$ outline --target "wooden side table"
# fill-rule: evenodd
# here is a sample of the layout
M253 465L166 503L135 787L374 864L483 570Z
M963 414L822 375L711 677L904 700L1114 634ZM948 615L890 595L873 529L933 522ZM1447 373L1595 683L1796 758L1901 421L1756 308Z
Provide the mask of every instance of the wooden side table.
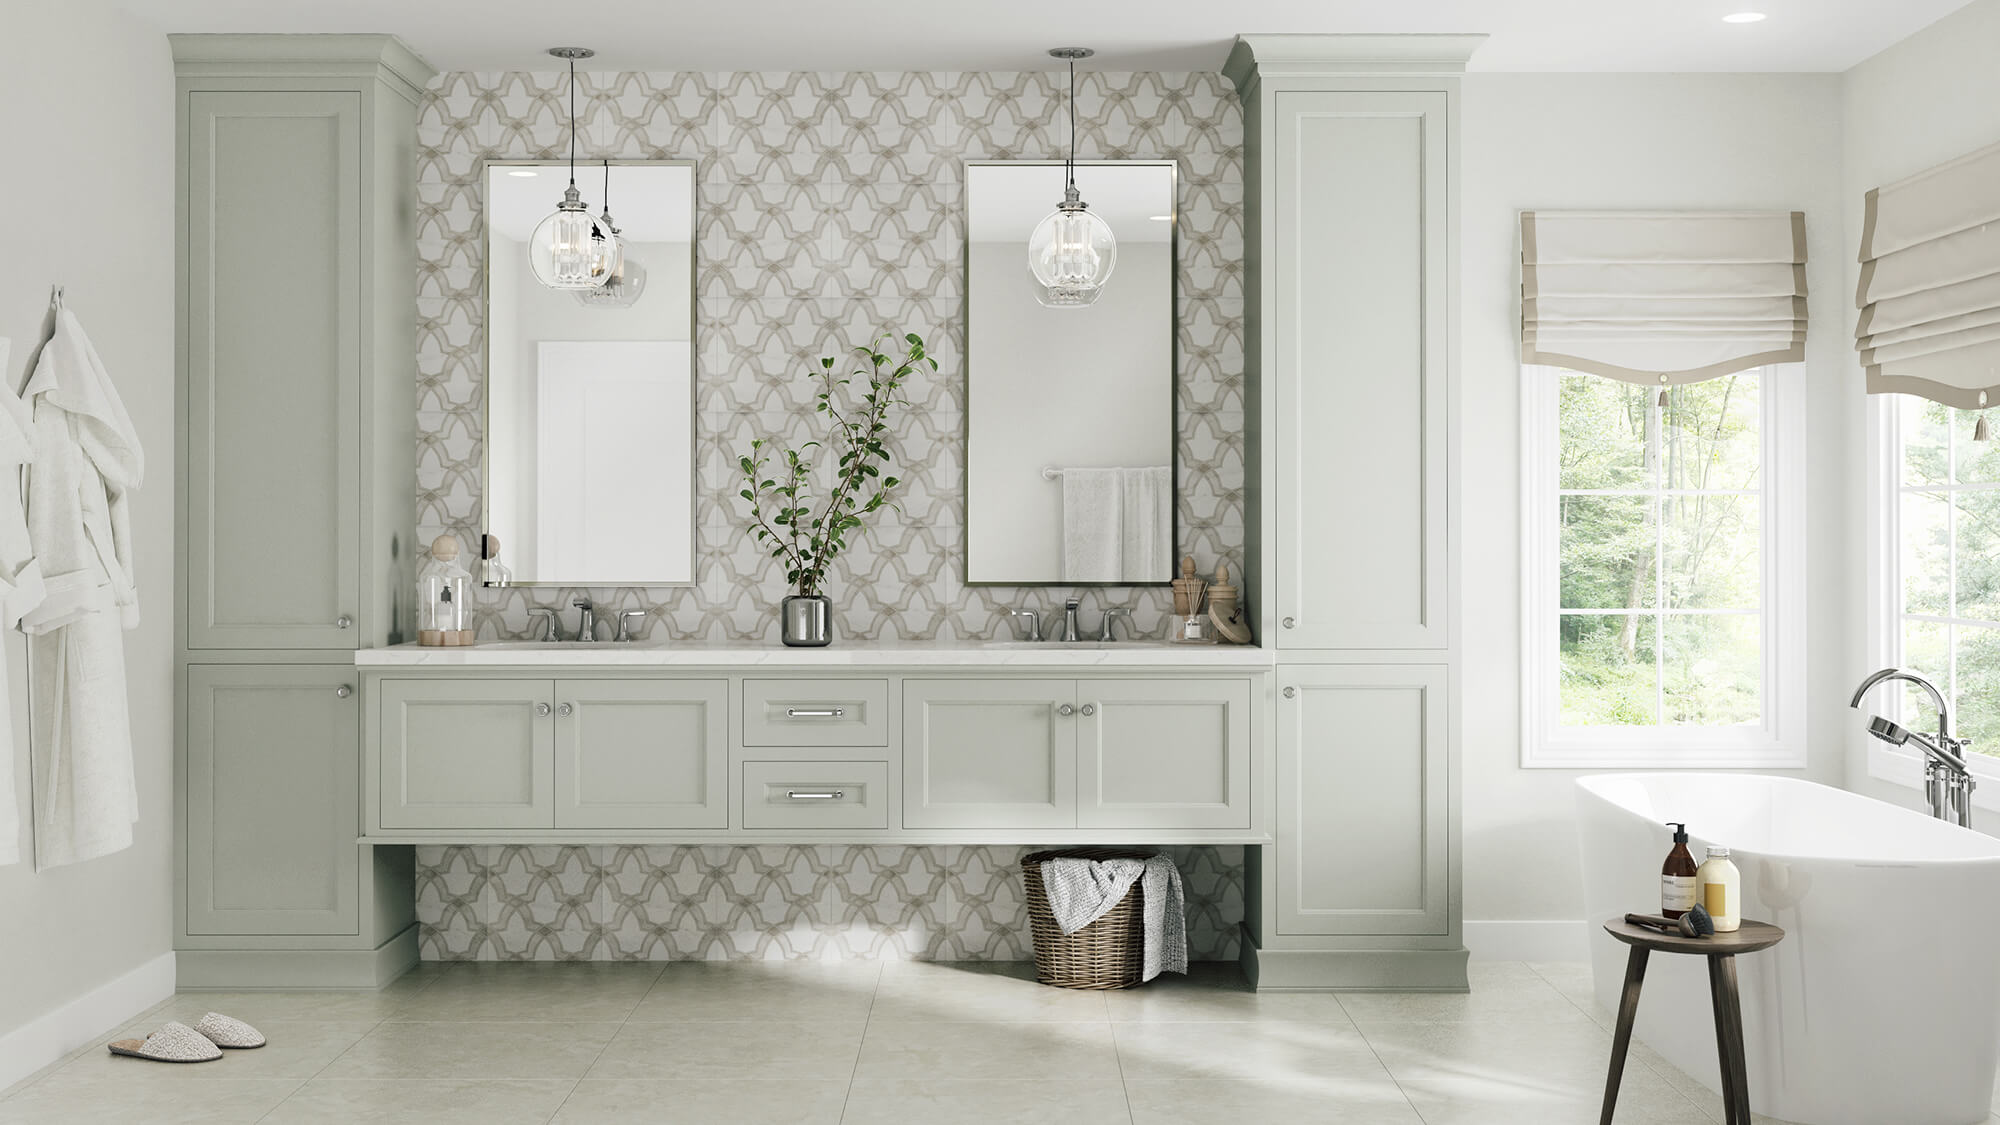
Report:
M1693 939L1626 923L1622 916L1604 922L1604 931L1630 948L1599 1125L1611 1125L1647 964L1651 952L1700 955L1707 957L1712 1007L1717 1037L1726 1125L1751 1125L1742 1021L1734 957L1738 954L1760 951L1779 943L1785 931L1767 923L1744 920L1737 931Z

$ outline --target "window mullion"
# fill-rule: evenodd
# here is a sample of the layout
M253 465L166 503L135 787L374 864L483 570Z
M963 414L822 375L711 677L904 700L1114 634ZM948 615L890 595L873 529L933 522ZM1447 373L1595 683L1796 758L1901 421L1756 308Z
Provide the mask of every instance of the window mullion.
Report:
M1665 408L1656 401L1653 407L1656 423L1651 434L1654 494L1653 501L1653 519L1655 526L1655 560L1654 635L1653 644L1656 697L1655 704L1655 727L1665 727L1664 678L1667 591L1665 556L1666 551L1664 462L1665 458L1664 428L1666 421Z

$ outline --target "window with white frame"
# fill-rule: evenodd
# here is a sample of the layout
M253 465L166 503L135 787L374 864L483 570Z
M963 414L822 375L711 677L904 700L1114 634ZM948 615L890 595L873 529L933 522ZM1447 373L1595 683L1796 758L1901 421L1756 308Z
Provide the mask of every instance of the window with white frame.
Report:
M1972 440L1979 414L1903 394L1883 399L1893 451L1894 501L1887 512L1891 525L1884 541L1897 549L1885 560L1893 570L1889 584L1895 626L1886 661L1933 679L1952 702L1957 733L1973 738L1972 749L1987 757L2000 753L2000 443ZM1929 729L1933 708L1911 688L1902 710L1918 728ZM2000 763L1988 763L1984 772L2000 772Z
M1798 699L1801 687L1798 476L1794 368L1766 367L1664 389L1636 384L1549 367L1527 367L1523 373L1523 763L1532 766L1714 767L1803 765Z

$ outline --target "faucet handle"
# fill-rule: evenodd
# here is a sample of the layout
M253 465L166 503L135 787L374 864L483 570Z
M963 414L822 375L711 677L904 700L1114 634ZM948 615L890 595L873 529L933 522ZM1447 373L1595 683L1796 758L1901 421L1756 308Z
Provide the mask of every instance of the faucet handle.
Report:
M1005 611L1011 619L1017 621L1025 619L1027 624L1025 641L1039 642L1043 640L1042 631L1042 620L1040 614L1034 611L1009 607Z
M618 616L618 626L615 641L621 643L633 641L634 637L631 627L631 620L636 618L643 622L648 615L647 611L643 610L622 611Z
M561 633L560 620L557 612L554 608L542 607L531 607L528 612L531 621L538 617L546 617L548 624L540 639L546 642L559 642L563 639Z
M1113 630L1113 626L1116 619L1122 617L1129 619L1132 615L1132 610L1124 607L1112 607L1105 610L1102 619L1098 640L1101 644L1115 642L1116 638Z
M572 601L572 607L582 609L590 609L594 608L593 603L587 598L580 597Z

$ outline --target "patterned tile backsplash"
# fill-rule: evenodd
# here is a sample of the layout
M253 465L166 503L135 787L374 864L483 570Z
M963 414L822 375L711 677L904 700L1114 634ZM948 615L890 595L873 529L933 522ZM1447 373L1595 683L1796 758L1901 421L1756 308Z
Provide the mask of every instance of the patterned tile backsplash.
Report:
M913 407L895 429L901 506L849 546L832 584L839 640L988 639L1004 632L1003 606L1059 607L1069 591L964 585L963 160L1058 158L1068 146L1061 76L1053 72L808 74L586 73L579 77L579 158L693 158L699 165L696 298L698 581L695 587L575 591L541 587L482 592L471 614L481 641L526 636L530 605L563 605L582 593L609 610L651 609L651 638L774 641L784 577L747 537L731 464L758 432L795 440L814 425L806 365L888 328L922 333L943 370L908 386ZM1086 73L1078 77L1078 154L1085 159L1175 159L1179 169L1177 547L1209 568L1222 557L1240 574L1243 543L1243 123L1237 95L1218 74ZM419 543L451 530L470 542L479 528L484 374L481 159L561 157L568 141L564 73L445 73L434 80L419 115ZM1163 588L1076 590L1092 606L1129 605L1139 632L1162 633L1169 600Z
M1033 953L1019 870L1019 857L1034 849L990 846L799 846L421 846L416 849L417 910L423 960L725 960L792 959L1028 960ZM1180 846L1166 849L1181 871L1186 892L1190 955L1195 960L1235 960L1244 906L1241 846Z
M782 74L580 73L578 158L691 158L699 163L696 306L698 584L679 589L481 591L472 615L480 640L526 637L530 605L563 605L583 594L609 612L650 609L649 637L774 642L783 577L747 538L731 464L760 432L796 441L813 426L806 365L888 328L922 333L943 370L913 383L895 441L900 506L849 547L832 585L838 641L990 638L1002 634L1006 605L1058 606L1071 591L964 586L963 160L1058 158L1068 146L1060 75L1025 73ZM971 846L565 847L419 847L418 906L425 959L704 959L810 957L1025 960L1032 952L1016 863L1024 848ZM1175 159L1179 168L1177 503L1182 552L1241 569L1243 541L1243 119L1235 93L1219 74L1088 73L1079 76L1078 154L1085 159ZM568 137L563 73L445 73L434 80L419 119L419 543L451 530L467 542L479 531L484 366L481 160L561 157ZM1187 882L1192 954L1201 959L1234 959L1243 880L1241 847L1173 848ZM1075 590L1091 608L1131 606L1138 631L1160 634L1169 602L1164 589Z

